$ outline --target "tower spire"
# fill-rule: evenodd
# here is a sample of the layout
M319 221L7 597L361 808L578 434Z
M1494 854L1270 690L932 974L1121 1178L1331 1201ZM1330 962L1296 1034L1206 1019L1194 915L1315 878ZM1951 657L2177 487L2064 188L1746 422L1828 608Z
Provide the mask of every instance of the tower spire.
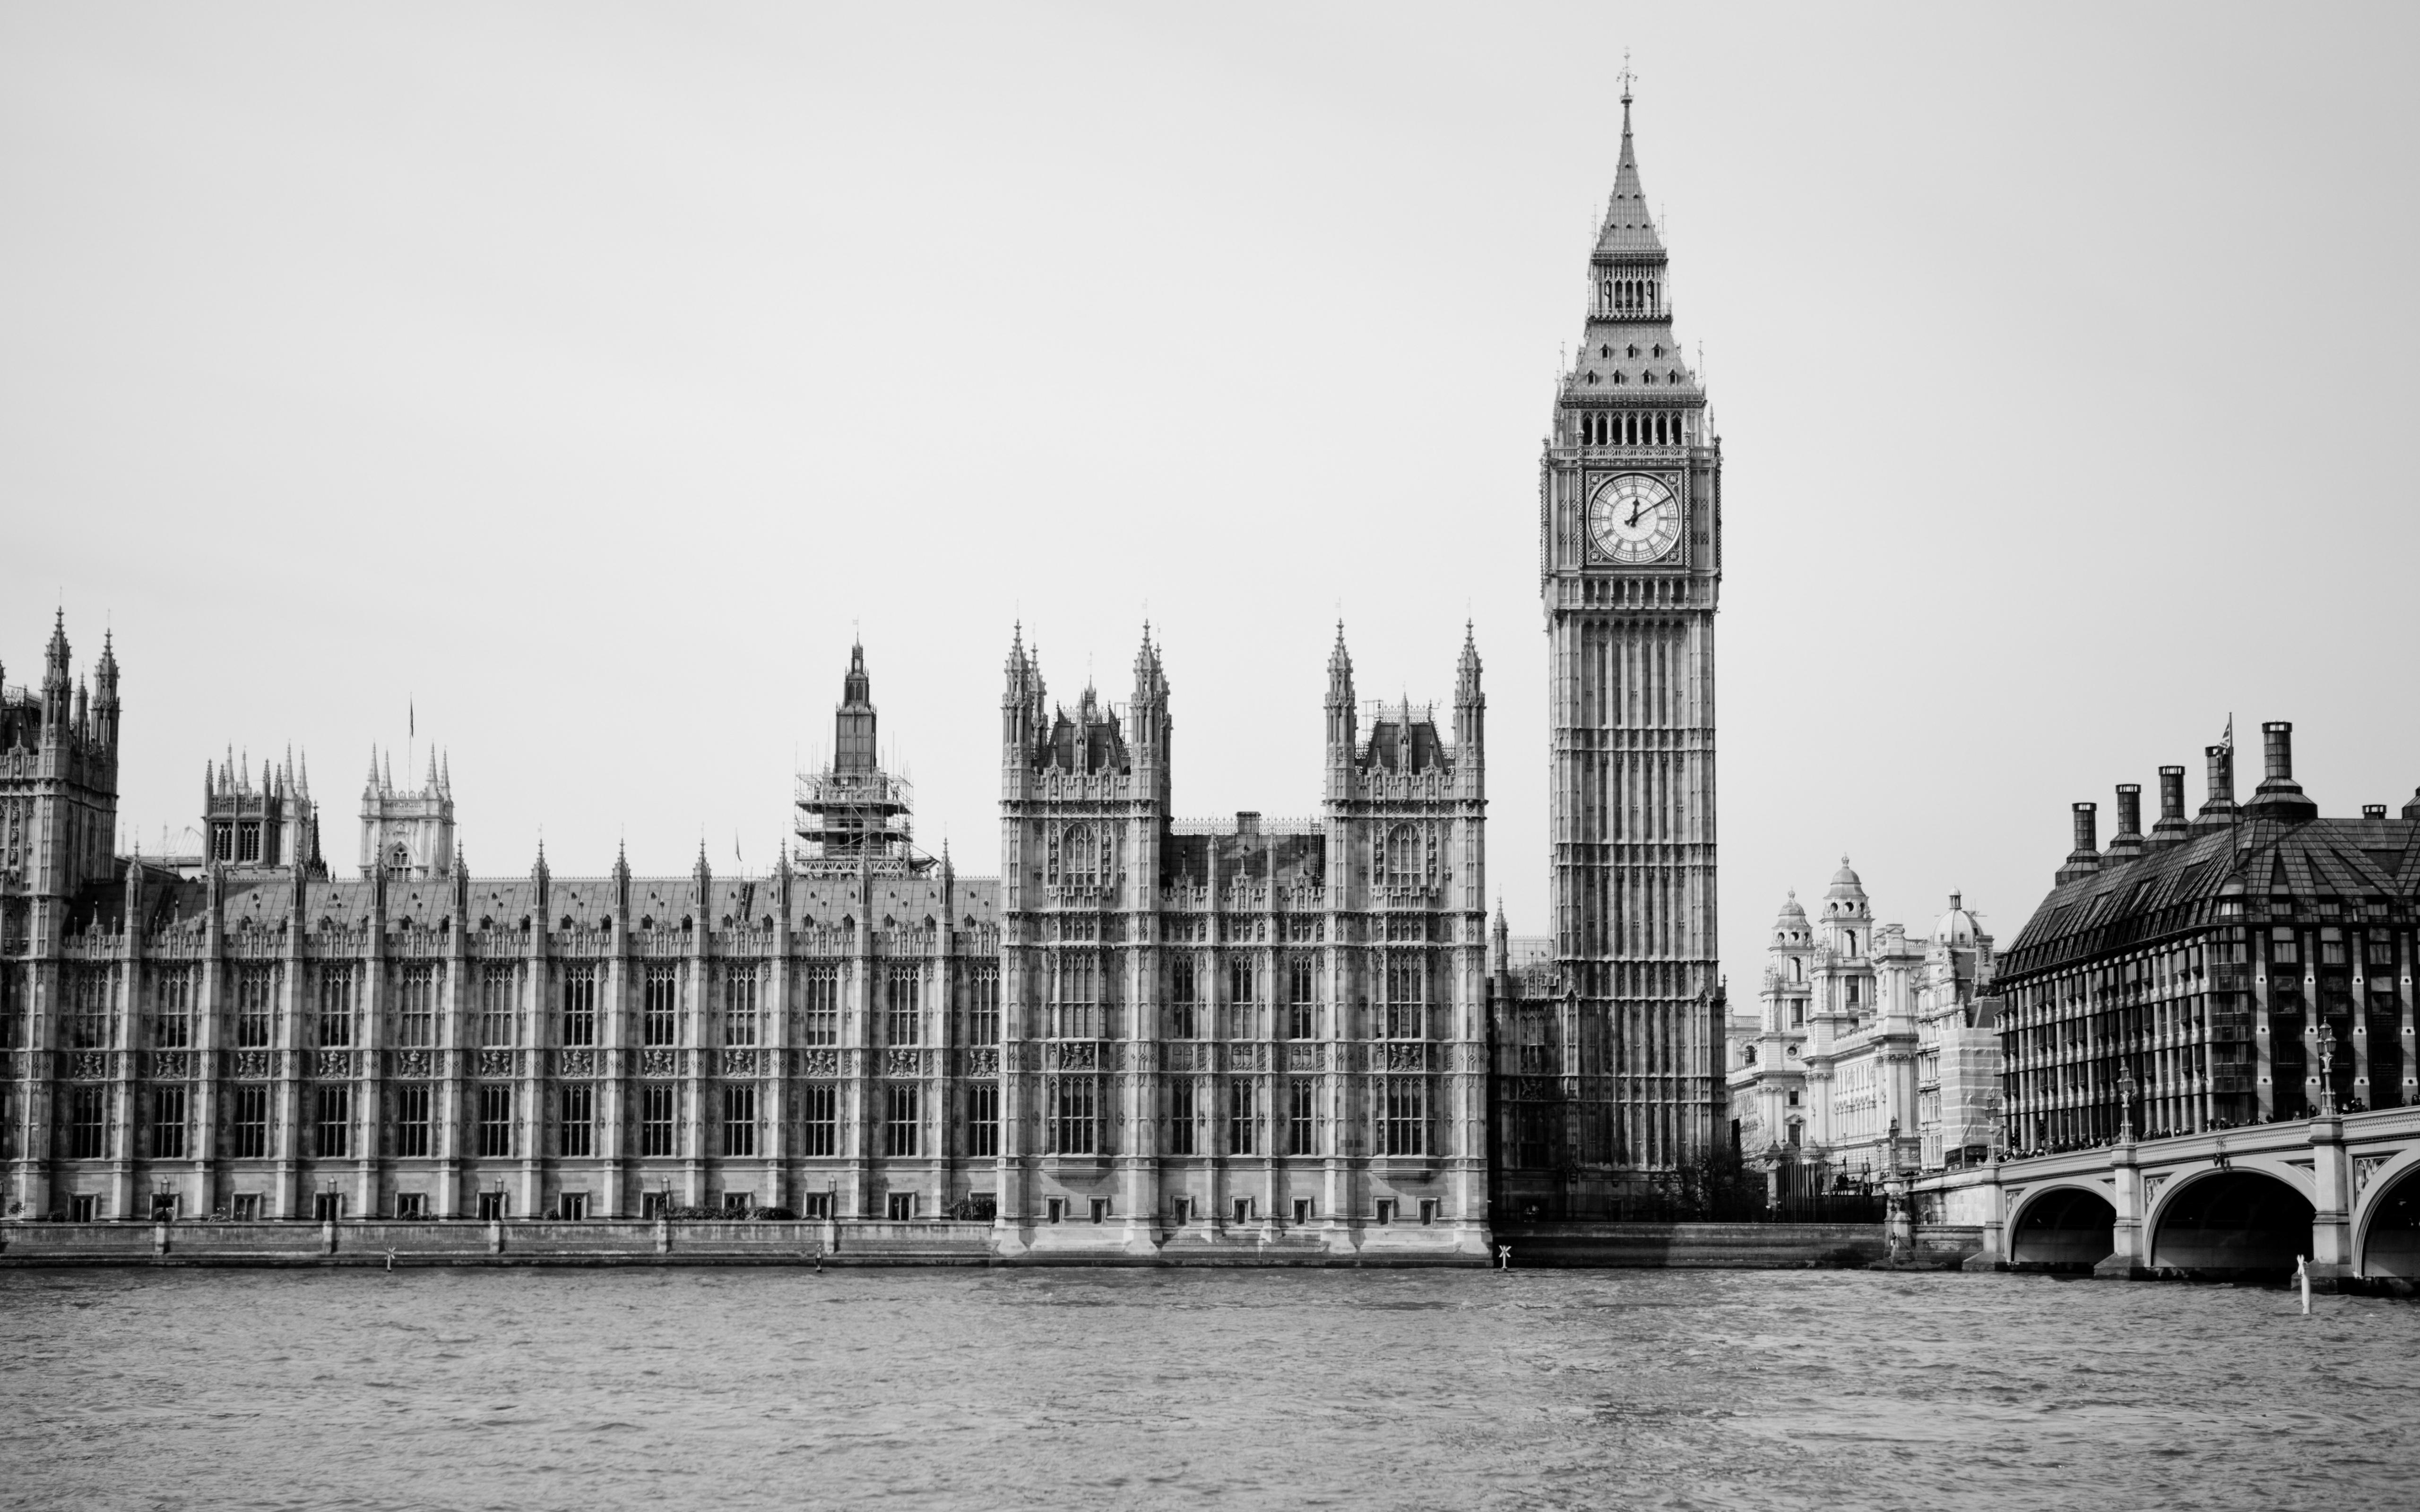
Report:
M1625 66L1623 90L1621 100L1622 115L1616 179L1597 244L1598 255L1660 255L1664 250L1645 199L1634 145L1631 114L1630 76Z

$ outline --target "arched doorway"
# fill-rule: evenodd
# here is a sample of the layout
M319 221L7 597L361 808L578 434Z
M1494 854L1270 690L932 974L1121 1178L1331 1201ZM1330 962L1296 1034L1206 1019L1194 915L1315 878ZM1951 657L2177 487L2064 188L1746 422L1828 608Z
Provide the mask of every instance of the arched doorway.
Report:
M2366 1277L2396 1277L2420 1279L2420 1170L2408 1170L2376 1199L2362 1241L2360 1274Z
M2087 1270L2113 1253L2114 1206L2099 1194L2076 1188L2056 1188L2039 1195L2023 1207L2009 1234L2009 1262L2012 1267L2057 1271Z
M2310 1254L2313 1211L2311 1203L2279 1179L2254 1171L2232 1170L2195 1180L2177 1192L2159 1218L2150 1247L2150 1266L2218 1276L2244 1276L2292 1273L2298 1257Z

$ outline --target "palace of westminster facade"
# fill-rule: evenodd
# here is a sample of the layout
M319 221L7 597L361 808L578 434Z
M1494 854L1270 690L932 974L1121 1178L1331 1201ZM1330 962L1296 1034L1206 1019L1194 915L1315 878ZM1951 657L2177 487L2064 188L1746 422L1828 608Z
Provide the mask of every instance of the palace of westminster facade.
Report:
M448 768L402 782L375 760L360 797L358 876L336 876L303 768L231 763L206 772L200 856L114 856L120 705L114 647L74 686L64 621L52 633L39 687L0 690L0 1209L11 1217L635 1217L679 1210L786 1210L804 1217L990 1219L1001 1250L1154 1252L1188 1243L1484 1256L1492 1220L1601 1214L1722 1135L1724 1007L1715 961L1713 623L1719 575L1720 451L1673 330L1665 255L1638 185L1624 91L1617 183L1590 259L1585 339L1559 390L1540 465L1541 586L1551 663L1553 935L1517 946L1486 913L1484 703L1477 646L1466 638L1449 705L1361 703L1341 630L1330 655L1321 812L1306 825L1173 818L1169 678L1146 629L1126 702L1054 704L1020 636L1008 652L1001 706L1002 874L973 879L914 846L907 785L879 767L862 650L850 654L830 766L799 780L798 846L766 875L638 877L620 860L608 877L471 876L457 841Z

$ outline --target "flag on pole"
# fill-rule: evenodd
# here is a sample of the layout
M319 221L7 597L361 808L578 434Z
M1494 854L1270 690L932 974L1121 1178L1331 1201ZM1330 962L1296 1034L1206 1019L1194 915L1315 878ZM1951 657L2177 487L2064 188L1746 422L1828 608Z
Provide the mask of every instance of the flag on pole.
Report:
M2232 717L2231 711L2227 717L2220 745L2222 749L2231 752L2233 741L2232 733Z

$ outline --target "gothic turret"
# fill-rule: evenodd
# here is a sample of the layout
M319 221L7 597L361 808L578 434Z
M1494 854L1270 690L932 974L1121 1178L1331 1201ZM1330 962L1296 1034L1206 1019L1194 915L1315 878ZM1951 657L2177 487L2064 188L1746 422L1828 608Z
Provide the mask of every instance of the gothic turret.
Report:
M1475 646L1475 627L1466 621L1465 644L1458 663L1455 697L1455 760L1457 772L1473 787L1474 796L1483 770L1483 741L1485 700L1481 686L1481 662Z
M241 867L294 867L315 876L326 873L318 844L318 815L290 749L283 764L265 759L256 785L247 751L240 762L230 748L224 766L207 764L201 828L207 858L217 863Z
M391 752L383 755L373 747L370 775L364 791L360 819L361 837L359 861L365 874L392 873L418 878L439 877L451 871L455 845L455 816L449 774L442 770L434 748L420 790L398 790L392 779Z
M94 704L96 719L93 737L98 745L114 759L118 740L120 707L118 687L119 669L114 656L114 637L105 630L103 650L96 671L97 696Z
M1005 682L1001 702L1003 748L1011 766L1021 766L1038 741L1037 712L1042 691L1041 677L1024 644L1020 621L1013 632L1013 643L1004 667Z
M852 644L849 666L845 675L843 699L835 713L835 734L833 768L836 772L860 773L873 771L877 764L876 743L877 717L870 697L870 679L865 667L861 643Z
M874 865L877 870L921 872L931 864L912 849L912 788L907 779L886 771L879 758L876 717L861 643L853 644L840 702L835 710L832 758L823 770L798 775L795 829L800 842L800 863L810 870Z
M1328 679L1325 703L1327 796L1331 799L1346 798L1351 793L1357 756L1357 707L1353 666L1345 642L1343 625L1340 619L1327 665Z
M1144 786L1165 792L1168 782L1170 724L1167 717L1169 688L1157 649L1146 623L1134 665L1135 683L1128 712L1133 760L1138 772L1144 775Z
M70 644L64 633L64 608L55 612L54 632L46 648L44 678L41 687L42 713L42 738L45 744L63 746L68 743L71 691L70 676Z

